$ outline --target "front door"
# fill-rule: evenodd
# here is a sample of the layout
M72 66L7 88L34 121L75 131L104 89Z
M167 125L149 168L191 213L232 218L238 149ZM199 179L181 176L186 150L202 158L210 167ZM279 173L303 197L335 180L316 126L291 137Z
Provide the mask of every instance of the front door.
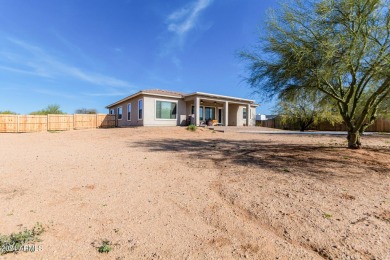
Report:
M218 111L218 123L220 123L221 125L222 121L222 108L219 108Z

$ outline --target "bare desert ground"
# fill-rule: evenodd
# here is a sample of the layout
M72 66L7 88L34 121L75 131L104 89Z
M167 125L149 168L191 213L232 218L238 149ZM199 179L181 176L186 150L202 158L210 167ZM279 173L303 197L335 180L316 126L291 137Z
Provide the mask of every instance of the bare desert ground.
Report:
M390 259L390 135L363 136L365 149L354 151L346 149L346 137L332 136L316 136L227 133L212 132L206 129L190 132L181 127L155 128L139 128L99 129L49 133L0 134L0 234L4 235L30 228L38 222L46 229L40 236L40 251L1 255L6 259L141 259L228 259L232 258L273 259ZM110 241L113 250L107 254L96 251L104 239Z

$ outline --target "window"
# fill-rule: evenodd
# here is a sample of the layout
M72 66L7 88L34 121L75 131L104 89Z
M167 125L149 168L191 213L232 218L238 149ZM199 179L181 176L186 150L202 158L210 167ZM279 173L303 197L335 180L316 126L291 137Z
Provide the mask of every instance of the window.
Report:
M176 119L177 102L163 101L156 101L156 118L159 119Z
M203 108L201 105L199 108L199 118L202 122L203 118ZM195 112L195 109L193 105L191 109L192 112L190 113L195 114L194 110Z
M118 120L120 120L122 119L122 107L119 107L117 108Z
M243 108L243 119L246 119L247 117L247 109L245 108Z
M113 115L115 114L115 110L114 109L110 109L110 114Z
M131 104L130 102L127 106L127 120L130 121L131 121Z
M138 119L141 120L143 119L143 100L141 99L139 100L138 101Z
M215 107L206 107L205 110L205 114L206 112L205 116L206 120L214 120L215 118Z

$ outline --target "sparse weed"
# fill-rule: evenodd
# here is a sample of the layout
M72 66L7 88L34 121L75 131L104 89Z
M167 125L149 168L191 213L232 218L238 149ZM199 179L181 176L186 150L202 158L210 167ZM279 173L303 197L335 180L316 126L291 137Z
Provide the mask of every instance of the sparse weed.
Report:
M325 213L324 212L323 217L328 219L332 217L332 215L327 213Z
M99 248L98 246L98 252L101 253L107 253L111 251L112 249L110 245L110 241L106 240L104 240L103 239L102 244Z
M197 130L197 129L196 125L190 124L192 125L187 126L187 130L192 131L193 131L193 132Z
M59 133L62 131L56 130L48 130L49 133Z
M25 230L18 232L20 233L12 233L9 235L0 235L0 255L19 251L22 247L28 243L33 242L39 242L38 236L42 234L44 232L44 228L41 223L37 223L32 229L23 229Z

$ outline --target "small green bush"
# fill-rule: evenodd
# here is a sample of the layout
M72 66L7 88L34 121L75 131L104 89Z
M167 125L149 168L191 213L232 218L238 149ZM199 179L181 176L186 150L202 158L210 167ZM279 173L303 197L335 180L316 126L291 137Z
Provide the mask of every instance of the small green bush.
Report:
M332 215L327 213L325 213L324 212L323 217L328 219L332 217Z
M190 124L192 125L187 126L187 130L192 131L196 131L197 128L196 125Z
M101 253L107 253L111 251L112 249L110 245L110 241L106 240L105 240L101 243L103 244L99 247L98 248L98 252Z

